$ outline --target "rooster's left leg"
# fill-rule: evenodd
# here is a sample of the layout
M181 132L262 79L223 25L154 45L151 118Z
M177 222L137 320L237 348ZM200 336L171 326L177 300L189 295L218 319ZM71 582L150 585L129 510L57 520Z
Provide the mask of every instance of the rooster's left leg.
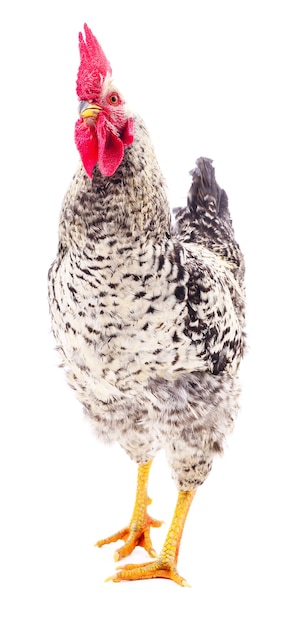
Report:
M137 486L135 504L132 517L129 525L108 538L97 541L95 545L98 547L123 539L125 543L114 553L114 560L117 561L127 556L133 551L136 546L140 546L144 548L152 558L157 556L152 544L150 536L150 527L160 527L162 522L154 519L149 516L147 512L147 507L151 502L147 492L148 478L152 460L147 463L138 466L138 471Z

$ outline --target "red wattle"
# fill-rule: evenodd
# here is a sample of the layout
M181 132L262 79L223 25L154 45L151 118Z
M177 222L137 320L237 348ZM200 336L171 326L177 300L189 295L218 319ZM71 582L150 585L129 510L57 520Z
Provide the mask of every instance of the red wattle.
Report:
M80 119L76 122L75 129L75 142L81 158L84 167L89 177L92 178L94 166L98 163L100 171L104 176L111 176L118 168L124 156L124 146L130 145L133 141L134 137L133 130L134 122L133 118L127 119L120 138L107 125L105 114L100 112L95 125L89 125L84 121Z
M89 126L80 119L75 123L75 140L76 146L80 154L81 159L85 169L89 177L92 178L93 169L98 159L98 144L96 131L94 126Z
M114 173L122 161L124 153L124 148L123 143L120 138L111 131L107 126L105 117L103 114L99 114L96 127L98 140L98 163L101 173L105 176L109 176Z

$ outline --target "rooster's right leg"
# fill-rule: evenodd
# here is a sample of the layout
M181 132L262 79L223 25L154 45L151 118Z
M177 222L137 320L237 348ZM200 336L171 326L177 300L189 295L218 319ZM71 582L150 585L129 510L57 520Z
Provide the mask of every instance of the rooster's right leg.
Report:
M124 540L124 545L117 549L114 555L114 560L117 561L127 556L133 551L135 547L140 546L144 548L152 558L157 556L152 544L150 536L150 527L160 527L163 522L154 519L149 516L147 512L147 507L151 502L147 492L148 478L152 460L144 464L138 465L138 471L137 486L135 504L131 520L128 526L111 536L105 539L97 541L95 545L98 547L120 540Z

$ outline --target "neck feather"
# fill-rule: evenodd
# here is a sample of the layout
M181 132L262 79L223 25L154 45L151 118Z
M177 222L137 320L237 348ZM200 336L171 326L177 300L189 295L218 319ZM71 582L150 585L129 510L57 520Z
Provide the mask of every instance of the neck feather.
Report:
M153 239L157 243L162 241L170 229L170 212L165 183L148 133L141 118L135 117L135 134L133 144L125 148L125 154L122 162L114 174L109 177L104 177L96 166L91 180L88 176L81 165L75 175L64 200L61 223L61 237L67 245L74 243L83 246L86 239L93 241L103 240L105 237L114 235L123 239L132 237L147 240Z

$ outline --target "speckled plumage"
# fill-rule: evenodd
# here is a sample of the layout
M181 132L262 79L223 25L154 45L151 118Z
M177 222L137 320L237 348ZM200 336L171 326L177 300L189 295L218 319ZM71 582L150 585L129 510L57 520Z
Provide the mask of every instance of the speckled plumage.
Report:
M222 451L225 437L231 432L238 407L239 387L237 372L244 350L244 317L243 258L235 239L228 211L226 194L215 183L214 172L210 160L200 158L194 171L187 208L175 210L175 223L173 227L165 186L147 130L139 117L135 117L135 135L133 145L126 147L123 161L112 176L104 177L96 166L91 180L80 164L64 199L61 215L57 256L49 271L49 301L53 332L69 382L83 405L85 414L93 422L97 435L106 441L117 441L137 463L147 463L161 447L165 449L170 469L179 489L190 490L201 484L209 474L214 456Z

